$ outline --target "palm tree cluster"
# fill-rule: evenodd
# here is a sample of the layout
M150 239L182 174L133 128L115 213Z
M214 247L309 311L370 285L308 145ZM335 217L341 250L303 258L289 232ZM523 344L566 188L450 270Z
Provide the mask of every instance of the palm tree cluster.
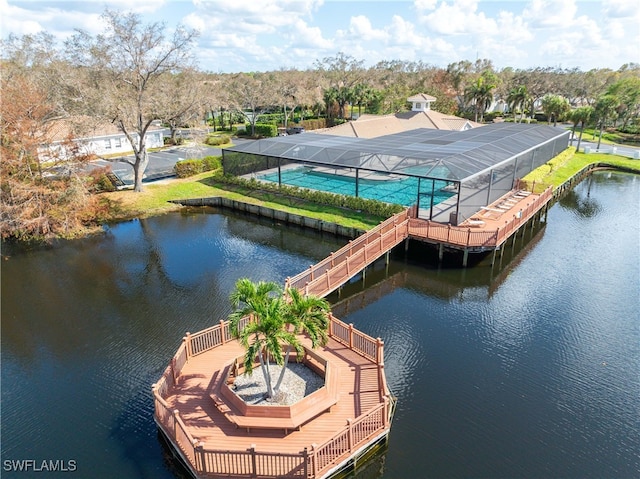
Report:
M243 364L246 374L252 374L256 358L257 358L267 386L266 397L268 401L280 390L291 350L296 350L298 361L302 358L304 351L299 335L305 333L310 339L312 348L325 345L328 340L329 314L329 304L325 299L312 296L304 296L296 289L288 289L284 291L277 283L260 281L256 283L245 277L237 281L234 289L230 296L230 300L235 310L229 317L232 335L239 340L246 351ZM273 386L270 368L271 359L282 368L275 386ZM282 353L286 345L286 353ZM248 316L250 321L244 321Z

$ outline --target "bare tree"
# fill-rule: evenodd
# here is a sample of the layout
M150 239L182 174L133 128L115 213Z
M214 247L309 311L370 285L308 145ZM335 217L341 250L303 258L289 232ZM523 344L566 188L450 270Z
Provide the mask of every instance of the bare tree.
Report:
M192 60L190 46L198 33L179 26L169 35L164 24L158 23L143 25L140 15L132 13L124 13L106 9L102 17L106 24L104 33L93 37L82 31L77 32L66 44L69 60L84 70L83 83L77 86L82 91L81 100L85 113L115 124L127 138L134 152L134 160L130 162L134 171L134 191L142 191L142 178L148 162L146 140L147 133L154 120L173 116L167 110L175 106L166 101L166 92L161 81L164 76L179 73L191 67Z
M204 84L195 71L188 69L180 73L164 75L160 80L160 88L164 91L163 99L164 105L159 110L163 116L158 119L169 126L171 133L171 143L176 144L176 133L178 128L185 127L193 127L198 125L204 117L203 106L203 96Z
M262 73L253 73L249 74L241 73L233 76L228 85L228 89L232 106L236 111L244 116L251 127L251 135L255 136L255 126L259 115L268 107L274 105L273 88L273 82L269 75Z

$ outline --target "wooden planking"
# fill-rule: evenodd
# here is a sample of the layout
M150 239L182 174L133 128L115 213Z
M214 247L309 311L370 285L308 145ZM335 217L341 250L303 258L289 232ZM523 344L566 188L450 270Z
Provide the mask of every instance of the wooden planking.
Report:
M257 451L291 453L298 453L312 444L321 444L332 438L336 432L345 427L348 419L352 420L381 402L381 392L379 388L377 366L332 338L326 347L322 348L323 356L337 369L339 401L331 409L302 426L300 430L290 432L286 435L281 431L257 430L246 431L233 425L217 408L209 395L209 391L215 380L215 374L236 357L245 354L240 345L234 341L192 358L184 367L177 385L170 393L167 402L172 409L177 409L188 430L195 439L203 442L206 449L228 450L246 450L254 443ZM308 338L302 339L308 343Z

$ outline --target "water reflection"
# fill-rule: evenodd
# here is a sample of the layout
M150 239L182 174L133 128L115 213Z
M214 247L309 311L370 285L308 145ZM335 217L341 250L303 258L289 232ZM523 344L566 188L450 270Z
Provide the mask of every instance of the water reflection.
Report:
M385 367L391 388L400 397L387 451L363 471L361 477L637 477L639 472L640 398L639 259L640 218L637 209L628 208L640 195L640 181L625 174L611 182L597 174L591 184L579 184L573 197L551 208L547 223L524 232L506 246L501 260L491 267L491 257L478 258L473 268L461 269L459 257L439 265L435 250L415 244L395 252L388 265L382 260L330 297L336 316L385 341ZM76 458L83 478L184 477L157 438L149 389L161 373L185 332L200 330L225 317L230 310L228 295L239 276L283 282L344 244L343 240L214 210L169 215L116 225L104 237L63 243L52 249L15 251L3 244L2 285L2 458ZM586 199L598 207L584 210Z

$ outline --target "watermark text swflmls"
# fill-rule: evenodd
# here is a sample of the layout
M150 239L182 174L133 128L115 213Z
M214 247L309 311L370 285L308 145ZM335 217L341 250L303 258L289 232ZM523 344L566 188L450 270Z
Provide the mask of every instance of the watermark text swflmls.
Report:
M7 459L2 462L2 469L7 472L75 472L77 469L77 464L76 460L72 460L48 459L44 460L28 459L20 459L16 460L12 459Z

